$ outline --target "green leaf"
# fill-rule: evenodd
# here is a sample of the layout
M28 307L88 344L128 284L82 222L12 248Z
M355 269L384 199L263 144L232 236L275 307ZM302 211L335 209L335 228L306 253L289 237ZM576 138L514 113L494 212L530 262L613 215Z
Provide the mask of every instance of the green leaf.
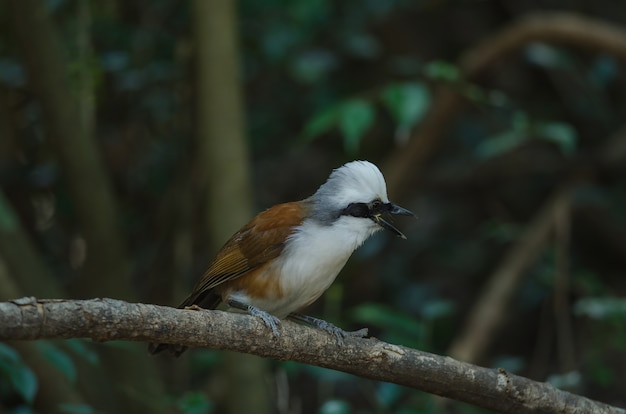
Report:
M349 414L351 411L351 407L348 402L343 400L333 399L334 400L329 400L324 403L320 408L319 414Z
M477 85L471 84L466 84L463 89L463 95L469 100L478 103L488 103L488 96L485 90Z
M511 126L513 130L522 133L527 134L528 131L531 125L531 122L528 115L524 112L518 110L513 113L511 121Z
M316 115L307 122L304 128L304 137L310 140L314 139L327 132L337 125L340 113L339 108L340 107L334 106L316 114Z
M11 375L10 378L12 384L25 401L29 404L33 402L38 388L38 381L36 376L32 370L25 365L22 364L14 367L16 368Z
M10 362L12 363L16 363L20 362L20 357L18 353L11 347L4 343L0 342L0 361Z
M580 387L582 383L583 379L582 374L578 371L571 371L564 374L554 374L549 376L546 381L557 388L564 389L575 389Z
M453 314L455 309L454 303L451 301L438 299L440 300L432 300L425 303L422 307L421 316L426 320L433 320Z
M53 365L61 371L70 382L75 383L77 375L74 363L68 354L57 347L50 342L38 342L37 345L40 351L47 360Z
M615 383L616 377L614 367L607 365L605 361L600 360L596 360L591 364L589 364L590 374L590 379L595 383L603 387L607 387Z
M375 118L375 112L373 106L370 102L359 99L353 99L344 102L340 105L334 106L315 115L304 127L304 137L309 140L313 139L327 132L333 128L338 127L342 135L344 146L348 154L353 155L357 153L361 139L366 131L371 127Z
M367 59L373 59L380 56L383 49L379 40L374 36L368 33L350 31L345 33L342 37L343 44L347 51L354 56Z
M403 393L404 389L396 384L382 382L378 384L376 392L376 399L379 404L383 407L389 408L398 401L401 397Z
M522 111L516 111L512 114L511 121L511 128L502 132L485 139L478 145L476 152L480 158L490 158L507 152L515 148L528 139L530 133L531 123L527 114Z
M516 130L508 130L485 139L479 144L476 150L478 157L485 159L500 155L511 150L516 147L527 138Z
M38 387L38 381L36 376L32 370L22 361L18 353L13 349L5 344L0 343L0 375L8 378L9 382L17 393L28 403L32 403L36 394Z
M511 356L507 355L496 358L491 365L493 367L503 368L507 371L516 374L520 374L527 365L523 357L517 356Z
M481 227L481 237L499 242L510 242L519 237L520 231L520 227L515 224L507 222L502 222L495 220L485 222Z
M0 229L4 232L13 232L17 230L19 225L18 220L13 210L8 201L5 197L4 194L0 193Z
M92 414L96 412L92 406L85 404L72 404L66 403L59 405L59 412L66 414Z
M546 122L538 124L535 128L535 131L538 137L545 140L553 142L558 145L563 154L567 156L573 155L576 149L577 138L578 138L576 130L570 125L566 123L556 122Z
M207 414L213 412L213 404L208 399L204 393L198 392L187 392L178 400L177 405L178 409L184 414Z
M81 357L91 364L95 365L99 363L99 357L97 353L91 347L87 345L86 341L82 339L69 339L64 342L64 345L70 348L73 353Z
M525 54L527 59L531 62L542 67L552 69L561 69L570 68L573 66L573 62L570 56L561 49L541 42L534 42L536 43L531 43L526 47Z
M614 57L607 55L599 55L594 60L589 70L589 79L593 85L599 88L607 88L612 82L616 80L620 72L620 66Z
M438 80L442 80L450 82L455 82L460 80L461 74L459 68L455 65L448 62L442 61L432 61L427 64L424 71L425 75L433 79Z
M353 155L357 153L360 142L364 134L371 126L375 118L375 112L371 103L367 101L358 99L354 99L346 102L342 105L339 120L339 128L343 135L344 146L348 154Z
M626 298L598 297L600 298L587 298L579 300L574 307L574 312L578 315L583 315L591 318L600 320L618 316L616 317L626 318Z
M423 117L430 105L431 99L430 93L427 87L421 83L406 83L402 84L393 84L382 90L381 97L383 102L400 128L409 129L419 122Z
M328 73L337 66L337 58L332 52L325 50L317 50L299 54L293 58L291 64L291 72L295 79L303 83L310 84L317 82L321 82Z

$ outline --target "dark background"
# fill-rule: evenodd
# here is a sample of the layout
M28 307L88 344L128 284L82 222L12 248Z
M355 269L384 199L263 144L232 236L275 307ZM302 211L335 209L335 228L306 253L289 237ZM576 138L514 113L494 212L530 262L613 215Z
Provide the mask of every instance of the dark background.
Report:
M415 212L419 220L396 219L408 241L379 233L356 252L334 285L307 313L330 320L347 329L368 326L373 335L387 341L510 371L615 405L625 406L626 291L626 154L625 111L626 7L618 0L578 1L376 1L286 0L226 2L128 1L6 1L0 3L0 291L3 300L23 296L79 298L104 297L171 305L178 304L227 237L262 208L310 196L334 168L355 158L377 163L387 178L390 199ZM340 413L483 412L473 407L446 403L424 393L296 363L267 361L207 350L192 350L177 360L149 357L142 344L53 341L0 344L0 411L15 413L44 412L225 412Z

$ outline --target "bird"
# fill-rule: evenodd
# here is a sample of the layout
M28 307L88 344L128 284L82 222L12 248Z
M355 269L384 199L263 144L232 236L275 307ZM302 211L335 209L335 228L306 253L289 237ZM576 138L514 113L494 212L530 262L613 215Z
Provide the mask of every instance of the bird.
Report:
M280 335L281 320L287 318L308 324L334 335L341 346L346 336L365 337L367 329L347 332L325 320L298 313L319 298L331 285L354 251L376 232L385 229L405 240L406 236L390 222L389 215L415 216L412 212L389 201L384 177L376 165L367 161L351 161L333 170L328 178L313 195L300 201L278 204L260 213L240 229L225 243L189 295L177 308L214 309L222 302L226 303L230 310L242 312L258 317L276 336ZM159 344L151 343L148 350L153 354L166 350L178 357L187 347L175 344Z

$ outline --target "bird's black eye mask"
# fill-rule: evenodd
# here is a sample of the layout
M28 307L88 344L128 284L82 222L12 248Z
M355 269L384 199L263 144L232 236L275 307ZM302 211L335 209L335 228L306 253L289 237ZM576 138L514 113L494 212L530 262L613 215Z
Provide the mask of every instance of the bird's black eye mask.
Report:
M368 218L370 215L370 211L369 207L367 203L351 203L342 211L340 215L346 215L354 217Z
M378 199L376 199L369 203L351 203L342 211L341 215L363 218L367 218L371 219L382 227L392 232L400 237L405 238L404 234L382 217L384 213L393 214L408 215L415 216L412 212L396 205L392 203L385 203Z

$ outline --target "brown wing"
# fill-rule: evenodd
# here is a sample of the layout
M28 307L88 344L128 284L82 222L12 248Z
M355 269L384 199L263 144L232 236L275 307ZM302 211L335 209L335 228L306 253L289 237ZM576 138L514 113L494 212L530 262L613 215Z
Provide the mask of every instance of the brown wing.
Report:
M302 202L292 202L277 205L260 213L230 238L220 250L216 257L195 287L189 297L183 302L182 307L199 304L210 291L223 283L240 277L261 266L279 255L284 247L284 241L291 234L293 227L299 225L305 217L306 209Z

